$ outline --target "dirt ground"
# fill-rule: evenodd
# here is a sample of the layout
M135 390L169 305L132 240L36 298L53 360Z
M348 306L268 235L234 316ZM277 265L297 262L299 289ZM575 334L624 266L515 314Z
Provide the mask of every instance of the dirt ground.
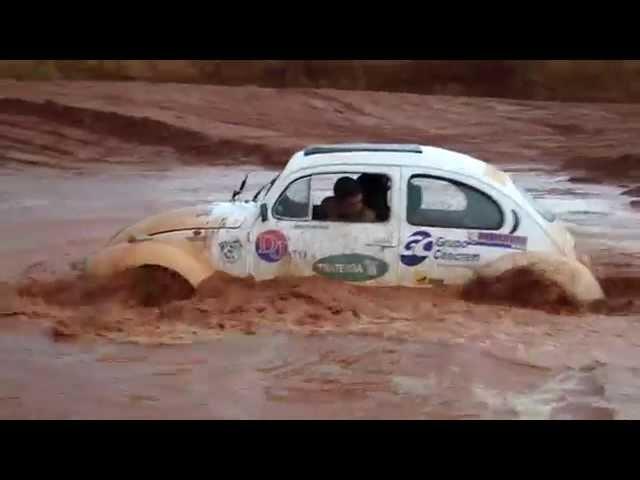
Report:
M639 297L640 235L636 197L640 197L640 142L634 128L640 118L640 105L556 103L324 90L290 90L169 84L64 82L29 83L0 80L0 265L0 418L640 418L640 328ZM454 291L389 289L375 292L352 286L338 289L321 279L261 284L215 277L194 298L158 307L135 306L126 284L93 285L73 276L68 264L96 250L112 233L145 215L171 208L227 198L245 172L252 171L249 191L271 177L296 150L309 144L344 141L418 142L463 151L505 168L565 220L573 223L579 246L594 258L595 269L612 301L606 309L581 311L560 305L542 288L530 289L535 309L502 302L470 302Z

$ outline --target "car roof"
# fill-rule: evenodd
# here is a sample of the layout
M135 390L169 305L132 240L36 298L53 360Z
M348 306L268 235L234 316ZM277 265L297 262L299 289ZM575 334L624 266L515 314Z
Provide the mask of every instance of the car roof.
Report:
M409 167L426 167L471 176L503 180L498 182L504 187L505 179L501 178L501 173L491 165L468 155L436 147L410 144L389 144L359 143L357 144L342 144L313 146L296 153L289 162L286 168L286 173L319 166L332 166L345 164L358 165L372 165L376 164Z
M420 145L398 144L374 144L360 143L358 144L347 144L325 145L313 146L308 148L303 151L303 155L306 157L316 155L339 153L360 152L387 152L410 153L418 154L422 153L422 149Z

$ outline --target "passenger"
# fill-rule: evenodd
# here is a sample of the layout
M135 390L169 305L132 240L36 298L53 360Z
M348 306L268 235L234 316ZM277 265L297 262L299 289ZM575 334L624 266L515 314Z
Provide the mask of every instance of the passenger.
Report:
M390 216L390 208L388 204L388 192L390 188L388 179L385 175L377 174L370 174L364 173L358 179L358 183L361 185L363 194L363 201L366 207L367 207L375 212L377 221L386 222Z
M363 200L362 188L358 182L352 178L348 177L343 177L338 180L334 186L334 196L325 199L322 203L322 207L328 220L333 221L360 222L376 222L376 214L364 205Z

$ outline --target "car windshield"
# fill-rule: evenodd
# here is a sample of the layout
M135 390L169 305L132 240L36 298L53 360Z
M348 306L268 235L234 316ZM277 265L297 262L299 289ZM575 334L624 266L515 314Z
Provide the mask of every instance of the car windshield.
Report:
M557 218L555 214L541 205L526 189L514 183L517 189L535 210L546 220L552 224Z
M259 200L264 198L269 192L280 175L279 174L268 183L262 186L256 193L253 198L254 203L255 202Z

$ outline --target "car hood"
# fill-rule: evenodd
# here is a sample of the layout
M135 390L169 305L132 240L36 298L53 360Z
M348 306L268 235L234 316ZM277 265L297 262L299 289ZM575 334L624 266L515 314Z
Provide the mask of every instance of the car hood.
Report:
M255 219L259 212L257 204L248 202L244 203L214 203L205 205L175 209L145 218L139 222L120 231L109 241L109 245L125 242L134 237L149 236L184 230L203 229L236 229L241 227L246 221Z

